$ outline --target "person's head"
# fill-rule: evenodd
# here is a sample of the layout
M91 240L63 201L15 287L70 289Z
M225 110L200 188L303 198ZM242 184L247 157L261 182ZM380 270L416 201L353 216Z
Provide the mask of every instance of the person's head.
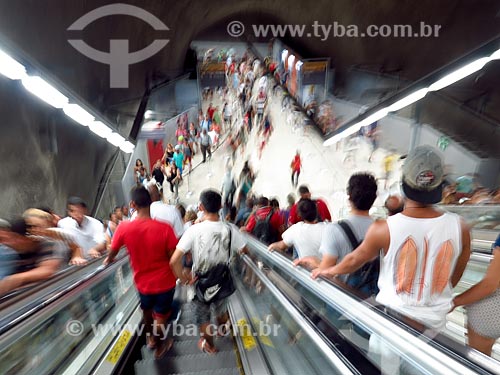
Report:
M296 151L296 155L300 156L300 151L298 148Z
M287 196L287 200L288 206L293 206L295 202L295 197L293 193L289 193Z
M148 183L147 186L147 190L150 196L152 202L156 202L161 200L161 193L155 183Z
M119 222L116 214L114 213L116 212L111 212L113 213L110 213L109 217L109 221L114 223L117 224L119 223L117 222Z
M51 214L42 210L34 208L30 208L23 213L23 217L26 224L31 227L43 229L53 227L53 219Z
M209 115L207 114L205 114L205 120L208 120L209 119Z
M317 212L317 207L316 202L310 199L301 199L297 206L298 213L301 218L306 222L308 222L312 223L317 220L318 213Z
M177 154L180 150L180 145L176 145L174 149Z
M212 107L213 103L211 102L210 101L209 107Z
M13 220L10 227L10 230L4 230L0 231L0 243L13 249L16 251L21 252L32 251L37 242L36 238L30 235L29 231L31 227L23 218L18 218Z
M279 209L279 202L277 198L272 198L270 201L270 206L276 209Z
M185 205L179 204L178 205L177 203L176 208L178 211L182 219L183 218L184 218L186 214L186 210L184 206Z
M368 211L372 206L377 196L377 183L375 178L372 174L368 173L356 173L351 176L348 182L347 191L348 197L349 195L349 200L354 208L361 211Z
M431 205L439 202L442 198L443 182L444 170L442 160L436 149L427 145L417 147L409 153L403 165L402 180L402 189L405 197L413 201L427 205Z
M269 201L267 197L262 196L257 199L257 206L260 207L264 207L269 206Z
M307 186L305 185L301 185L300 187L299 185L298 191L301 198L302 199L311 199L311 194Z
M81 198L77 197L70 197L67 202L67 210L68 216L75 220L79 225L81 225L85 216L87 212L87 206L85 202Z
M52 218L52 226L55 227L56 227L58 223L61 219L61 217L53 211L50 207L46 206L40 206L42 207L37 207L38 209L50 214Z
M188 210L185 215L184 218L184 222L194 222L197 218L197 214L196 212L192 210Z
M246 202L245 200L246 204L246 208L247 207L251 209L253 209L255 201L254 203L254 201L253 197L247 197Z
M392 216L403 211L404 207L404 202L403 198L399 195L390 195L386 200L384 205L387 211L389 216Z
M129 213L129 207L127 205L123 205L125 206L122 206L122 211L123 217L128 217Z
M200 195L200 210L206 213L210 214L214 214L218 213L221 207L221 203L222 199L220 194L216 191L212 189L205 189Z
M143 163L141 159L136 159L136 161L135 165L138 167L144 166L143 165Z
M123 212L121 207L117 206L118 207L115 207L113 211L116 216L116 217L118 221L122 221L123 219Z
M147 208L151 205L152 201L151 200L150 194L148 192L145 187L141 186L142 187L136 187L132 189L131 194L131 201L130 206L134 208L139 211L139 210Z
M191 130L194 130L195 126L193 122L191 122L189 126Z

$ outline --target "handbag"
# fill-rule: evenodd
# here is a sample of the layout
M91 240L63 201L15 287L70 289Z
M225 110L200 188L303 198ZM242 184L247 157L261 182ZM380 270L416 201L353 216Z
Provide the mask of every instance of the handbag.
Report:
M231 228L227 225L229 232L229 240L228 259L227 263L220 263L204 273L196 273L197 281L195 286L196 298L201 302L208 304L220 301L228 297L234 293L235 288L229 265L231 254L231 239L232 235Z

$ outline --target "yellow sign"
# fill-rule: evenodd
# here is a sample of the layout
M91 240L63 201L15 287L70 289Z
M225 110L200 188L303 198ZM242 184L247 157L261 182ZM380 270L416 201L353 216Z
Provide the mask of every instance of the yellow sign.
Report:
M238 320L237 324L238 330L239 331L237 331L241 338L245 349L249 351L253 350L256 346L257 344L255 338L254 338L249 325L245 318Z
M108 355L106 359L109 363L116 364L126 347L132 336L131 332L127 330L124 330L112 349L111 351Z
M306 61L303 66L302 69L303 72L308 71L308 72L321 71L326 71L328 66L328 61Z

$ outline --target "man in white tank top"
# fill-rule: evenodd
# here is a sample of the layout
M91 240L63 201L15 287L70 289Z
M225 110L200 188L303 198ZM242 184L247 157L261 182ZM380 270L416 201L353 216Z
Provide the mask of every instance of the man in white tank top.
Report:
M380 274L378 284L380 291L377 297L377 301L395 310L432 328L439 330L445 325L446 317L452 306L452 289L460 280L470 256L470 232L468 227L458 215L444 212L432 206L441 200L443 176L443 166L441 158L435 149L429 146L421 146L410 152L403 167L402 188L406 198L404 211L385 220L376 221L369 229L362 244L335 266L324 270L313 270L313 279L321 275L329 277L351 273L376 257L382 249Z

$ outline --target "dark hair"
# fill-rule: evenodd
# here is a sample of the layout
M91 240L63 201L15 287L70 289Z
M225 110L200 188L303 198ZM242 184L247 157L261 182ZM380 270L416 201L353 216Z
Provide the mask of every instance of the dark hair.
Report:
M279 203L278 199L274 198L273 197L270 201L270 205L271 207L279 209Z
M216 191L211 189L205 189L200 195L200 201L204 208L207 213L218 213L221 207L221 203L222 199L220 194Z
M181 218L184 218L186 214L186 210L184 206L185 205L179 204L178 205L177 203L176 208L179 212L181 216Z
M304 199L300 200L297 206L298 213L300 216L304 221L312 222L316 220L318 215L317 214L317 206L315 201L305 198L307 199Z
M142 187L136 187L132 189L131 194L131 199L135 204L138 208L145 208L150 206L152 202L151 199L150 195L146 188L141 186Z
M136 159L136 161L135 165L137 166L137 163L140 162L142 166L143 164L143 163L141 159Z
M29 227L26 222L24 218L17 218L11 223L10 230L13 232L24 236L28 234L28 231Z
M377 183L375 178L372 174L368 173L356 173L351 176L348 183L347 192L350 200L353 204L356 209L360 210L365 211L369 210L372 206L377 196Z
M310 192L307 186L303 185L302 185L298 188L299 194L303 195L301 194L306 194L310 193Z
M259 197L257 201L257 205L262 206L267 206L269 205L269 201L267 197L261 196L263 197Z
M75 196L73 197L68 198L67 205L73 205L80 206L86 209L87 208L87 204L85 202L82 198L76 197Z

